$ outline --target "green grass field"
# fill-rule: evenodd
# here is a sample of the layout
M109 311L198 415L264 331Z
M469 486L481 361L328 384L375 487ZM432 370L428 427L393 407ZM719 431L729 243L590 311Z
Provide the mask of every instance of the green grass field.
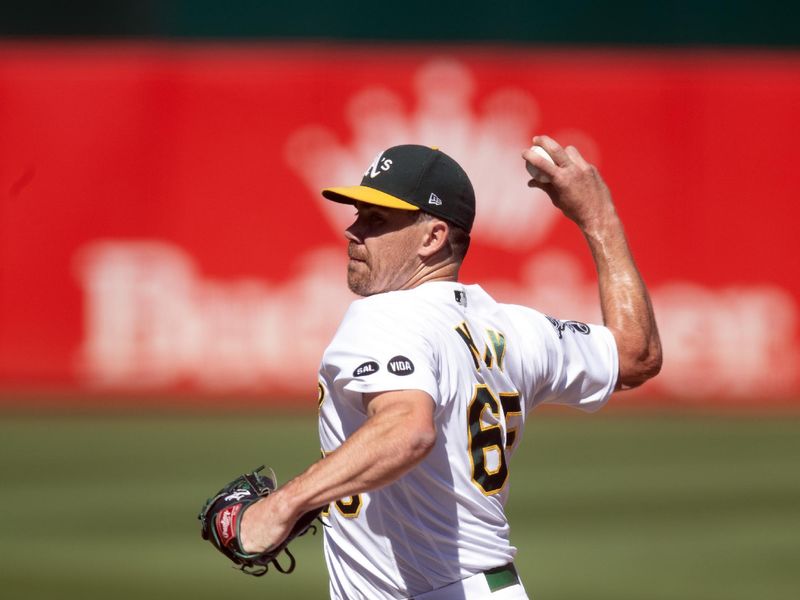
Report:
M800 593L800 417L750 417L600 414L591 416L545 413L530 421L523 444L511 464L512 491L509 509L514 542L519 548L517 564L530 594L537 600L715 600L797 599ZM206 496L241 471L268 461L284 480L318 457L315 415L269 416L262 414L249 417L212 415L168 416L0 416L0 508L0 594L7 599L114 599L327 598L327 583L319 535L295 541L298 569L290 577L273 572L260 580L240 574L199 537L197 513Z

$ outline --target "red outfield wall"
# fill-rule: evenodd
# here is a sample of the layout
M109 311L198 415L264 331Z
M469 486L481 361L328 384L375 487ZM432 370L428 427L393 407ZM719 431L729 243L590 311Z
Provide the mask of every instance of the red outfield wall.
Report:
M344 283L345 245L341 232L353 210L324 202L317 192L324 185L356 183L378 150L402 141L437 145L461 162L473 178L478 196L478 223L463 279L480 282L500 299L533 305L559 318L599 320L592 263L578 231L552 208L543 193L529 191L520 151L538 131L579 147L599 168L613 191L641 269L652 290L665 348L665 369L646 394L699 403L800 398L800 333L800 244L797 231L800 188L800 53L746 53L556 52L531 49L303 46L0 46L0 390L48 390L287 394L314 399L317 360L351 298Z

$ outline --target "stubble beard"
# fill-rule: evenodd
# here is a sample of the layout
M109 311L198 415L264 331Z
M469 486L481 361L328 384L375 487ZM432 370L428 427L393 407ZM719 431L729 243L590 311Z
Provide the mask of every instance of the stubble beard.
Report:
M352 264L348 266L347 277L347 284L350 291L359 296L366 297L373 294L369 287L369 278L362 273L359 273L357 269L352 266Z
M348 247L348 255L349 259L347 271L347 283L350 291L359 296L366 297L376 293L372 288L372 272L364 256L360 256L354 249L354 244L351 243ZM362 259L358 261L357 257Z

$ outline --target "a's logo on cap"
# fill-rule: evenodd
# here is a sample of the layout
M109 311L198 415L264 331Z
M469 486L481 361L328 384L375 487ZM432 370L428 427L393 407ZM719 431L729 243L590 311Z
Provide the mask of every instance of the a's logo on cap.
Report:
M431 193L429 199L428 204L432 205L441 206L443 203L441 199L434 193Z
M383 157L383 153L379 153L364 174L364 177L368 176L371 178L375 178L382 172L388 171L391 167L393 160Z

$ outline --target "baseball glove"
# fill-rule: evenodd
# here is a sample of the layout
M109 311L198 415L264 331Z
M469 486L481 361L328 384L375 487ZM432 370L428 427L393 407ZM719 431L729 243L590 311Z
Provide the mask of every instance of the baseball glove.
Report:
M207 500L198 517L201 522L201 536L231 560L242 571L253 576L264 576L272 564L280 573L289 573L293 571L296 563L295 559L288 549L288 544L297 537L303 535L311 529L315 532L316 528L313 523L318 517L321 509L310 511L299 519L285 540L277 546L261 553L248 554L243 551L239 541L239 529L242 515L248 507L277 489L274 471L271 479L258 473L264 469L263 465L250 473L241 475L221 489L219 493ZM277 560L277 556L285 551L289 558L289 565L284 567Z

